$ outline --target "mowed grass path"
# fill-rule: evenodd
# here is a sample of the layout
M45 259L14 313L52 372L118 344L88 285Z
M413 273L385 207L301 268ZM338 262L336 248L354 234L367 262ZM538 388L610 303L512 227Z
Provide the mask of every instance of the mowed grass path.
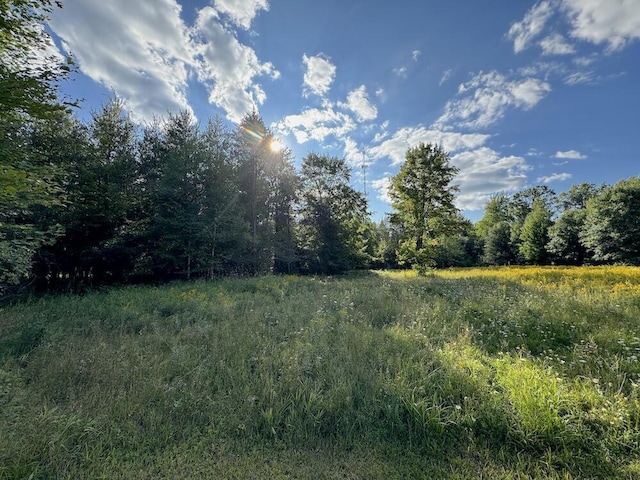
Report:
M408 272L382 272L330 278L273 277L176 284L159 287L129 287L77 296L47 297L0 309L0 479L55 478L406 479L640 478L640 269L621 267L591 268L518 268L446 270L421 279Z

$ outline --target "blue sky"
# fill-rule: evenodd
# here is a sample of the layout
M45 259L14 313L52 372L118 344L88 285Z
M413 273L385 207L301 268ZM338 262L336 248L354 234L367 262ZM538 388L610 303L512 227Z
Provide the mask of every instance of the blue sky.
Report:
M353 185L360 190L366 189L371 209L379 219L389 208L385 186L401 165L407 149L421 142L441 143L460 172L455 181L460 187L457 204L471 220L480 219L485 202L494 192L512 192L543 183L560 193L576 182L611 183L640 174L637 140L640 133L640 0L543 0L537 1L491 0L420 1L394 0L65 0L63 9L55 12L49 25L58 48L75 56L79 71L63 90L73 97L85 99L79 115L84 116L104 103L112 91L124 100L135 120L142 122L187 108L202 122L218 114L234 123L255 106L275 134L290 148L298 164L309 151L344 157L353 167Z

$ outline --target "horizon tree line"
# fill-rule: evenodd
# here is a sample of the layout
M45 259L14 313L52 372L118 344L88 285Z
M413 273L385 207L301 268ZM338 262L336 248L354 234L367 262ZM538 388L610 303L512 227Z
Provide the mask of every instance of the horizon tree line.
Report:
M488 201L482 219L475 224L462 217L455 205L457 171L440 145L421 144L406 151L406 160L389 186L393 212L378 224L372 220L365 197L351 186L351 171L344 159L315 153L306 154L297 172L290 151L270 148L273 136L257 112L248 112L239 124L231 129L219 118L209 120L203 129L189 112L172 113L141 128L133 122L119 99L111 99L85 123L70 112L75 103L59 99L58 87L73 68L72 60L37 62L36 48L47 45L47 32L39 27L58 2L35 0L28 2L5 1L0 10L5 20L0 38L0 296L22 287L44 290L81 290L87 286L129 282L159 282L177 279L212 278L223 275L256 275L272 273L333 274L364 268L415 268L422 274L435 267L523 264L640 264L640 178L632 177L610 186L581 183L558 195L546 186L534 186L512 194L498 193Z

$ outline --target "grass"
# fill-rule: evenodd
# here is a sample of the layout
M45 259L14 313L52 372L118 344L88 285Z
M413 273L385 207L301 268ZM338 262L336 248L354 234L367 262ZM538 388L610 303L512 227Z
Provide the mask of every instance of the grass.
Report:
M446 270L421 279L408 272L384 272L329 278L272 277L114 289L85 295L40 298L0 309L0 478L195 478L424 479L640 478L640 269L621 267L575 268L530 268Z

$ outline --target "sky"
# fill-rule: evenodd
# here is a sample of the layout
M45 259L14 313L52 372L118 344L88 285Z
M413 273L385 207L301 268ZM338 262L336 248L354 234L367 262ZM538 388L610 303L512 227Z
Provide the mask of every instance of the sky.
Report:
M232 126L255 108L272 131L291 151L297 166L310 151L344 158L352 167L352 186L366 194L375 219L391 211L387 186L402 164L406 150L422 142L442 145L459 171L454 182L460 189L455 203L469 220L480 219L487 199L497 192L511 193L536 185L546 185L559 193L580 182L613 184L622 179L640 175L638 140L640 133L640 0L439 0L64 0L64 8L53 13L49 26L56 48L75 57L78 72L62 88L64 93L83 100L78 115L87 117L114 94L124 100L133 119L141 124L185 109L191 111L202 125L218 114Z

